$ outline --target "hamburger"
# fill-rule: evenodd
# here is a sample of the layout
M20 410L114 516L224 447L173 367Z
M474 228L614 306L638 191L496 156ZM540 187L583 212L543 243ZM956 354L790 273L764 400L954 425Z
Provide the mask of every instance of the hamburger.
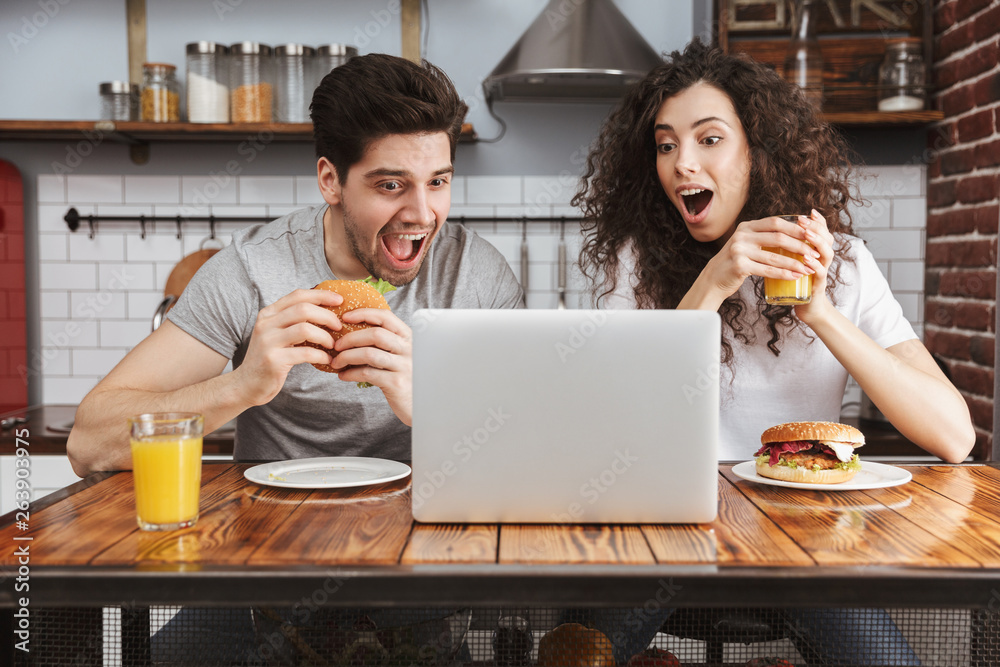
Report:
M854 477L861 467L858 455L854 453L855 449L864 445L864 435L857 429L851 426L832 422L791 422L777 425L765 430L761 436L762 447L755 453L756 472L761 476L790 482L832 484L845 482Z
M343 322L343 315L355 309L368 308L391 310L383 294L397 289L386 281L370 277L360 280L329 280L321 282L313 288L336 292L344 298L340 305L327 308L341 320L342 327L338 332L321 325L323 329L331 334L335 343L345 334L370 327L367 323L351 324ZM323 350L334 357L339 353L334 349L306 341L297 346L308 346ZM313 364L319 371L337 373L330 364ZM372 386L368 383L359 382L359 387Z

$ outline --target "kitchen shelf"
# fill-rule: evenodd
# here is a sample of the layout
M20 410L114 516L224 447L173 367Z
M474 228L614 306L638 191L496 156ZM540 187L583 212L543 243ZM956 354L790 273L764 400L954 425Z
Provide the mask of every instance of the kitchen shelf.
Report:
M241 123L211 124L92 121L26 120L0 120L0 141L51 141L102 140L135 145L146 145L158 142L227 142L253 140L288 142L312 142L312 123ZM918 111L885 113L874 111L838 112L821 114L824 119L834 125L849 127L881 127L918 126L941 120L945 117L941 111ZM460 143L476 142L475 131L469 123L463 126Z
M821 117L830 124L842 127L910 127L919 126L943 120L945 114L941 111L931 110L927 111L887 112L870 111L858 112L833 112L821 113Z
M129 121L55 121L33 120L1 120L0 125L0 140L58 141L80 139L94 139L95 135L123 143L149 143L159 141L223 141L246 140L248 136L272 134L275 141L312 141L312 123L241 123L235 124L163 123Z
M183 142L240 141L256 138L267 141L300 142L313 142L312 123L221 123L213 124L191 123L161 123L129 121L0 120L0 140L46 141L87 140L93 141L96 137L126 144L146 144L163 141ZM474 141L475 134L471 125L465 124L462 130L461 141Z

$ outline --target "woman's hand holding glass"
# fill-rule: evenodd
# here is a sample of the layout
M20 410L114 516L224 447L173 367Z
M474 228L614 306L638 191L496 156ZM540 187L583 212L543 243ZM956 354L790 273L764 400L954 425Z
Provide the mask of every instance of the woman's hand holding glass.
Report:
M822 284L825 285L826 270L833 258L832 237L826 229L825 219L814 210L810 218L800 217L797 223L775 216L740 223L718 253L708 263L700 278L709 280L709 289L717 293L719 303L738 291L749 275L782 280L796 280L808 274L815 274L822 269ZM794 258L772 252L765 248L780 248L805 257L805 263ZM814 275L813 294L818 293L817 282ZM815 248L810 233L816 240Z
M808 218L800 216L798 223L812 252L804 255L804 263L812 272L812 299L810 303L795 306L795 313L798 318L807 324L812 320L822 315L824 311L833 307L826 295L827 274L834 257L834 237L827 227L825 218L814 208Z

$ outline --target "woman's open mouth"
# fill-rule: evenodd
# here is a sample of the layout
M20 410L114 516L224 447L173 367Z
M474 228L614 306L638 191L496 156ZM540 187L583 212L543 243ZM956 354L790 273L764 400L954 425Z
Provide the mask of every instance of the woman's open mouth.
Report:
M429 236L428 232L414 234L383 234L381 238L383 249L393 269L404 270L410 268L419 262L424 242Z
M686 222L691 223L697 223L702 221L706 217L712 201L714 194L711 190L700 188L686 188L678 191L682 203L681 212Z

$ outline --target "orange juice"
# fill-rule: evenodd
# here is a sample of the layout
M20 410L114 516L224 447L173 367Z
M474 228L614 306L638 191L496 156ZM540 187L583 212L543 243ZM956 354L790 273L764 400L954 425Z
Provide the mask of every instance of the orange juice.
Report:
M167 530L193 525L198 519L201 470L202 435L195 436L171 434L161 434L132 439L131 443L137 514L140 527L145 530Z
M810 303L812 291L812 274L807 274L796 280L783 280L764 277L765 302L772 305L797 305ZM804 257L800 254L795 253L776 247L764 247L763 250L804 261Z

